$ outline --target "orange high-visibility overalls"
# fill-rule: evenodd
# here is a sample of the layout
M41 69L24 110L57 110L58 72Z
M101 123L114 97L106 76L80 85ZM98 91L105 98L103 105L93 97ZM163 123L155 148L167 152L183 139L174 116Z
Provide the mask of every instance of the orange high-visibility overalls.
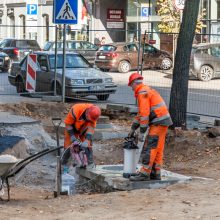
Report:
M143 153L144 151L144 156L142 159L143 166L140 171L150 174L152 170L152 168L160 173L161 166L163 161L163 153L164 149L165 139L169 126L173 124L169 113L165 103L163 99L157 91L143 84L139 84L135 89L135 97L137 98L138 106L138 113L134 120L132 126L135 131L140 126L140 132L145 133L149 126L149 132L146 138Z
M96 126L96 122L91 122L86 120L85 113L86 110L94 104L89 104L85 103L83 104L77 104L73 105L69 112L64 121L65 125L64 142L64 148L68 148L73 142L76 139L80 139L83 143L83 141L87 141L88 142L88 146L91 147L92 145L92 137L94 133L94 130Z

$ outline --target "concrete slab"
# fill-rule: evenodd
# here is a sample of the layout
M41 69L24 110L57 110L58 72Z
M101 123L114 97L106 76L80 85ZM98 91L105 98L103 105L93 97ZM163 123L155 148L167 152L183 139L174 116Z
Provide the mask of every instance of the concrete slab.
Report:
M18 124L22 125L27 124L31 124L40 123L40 121L35 120L29 117L16 115L11 114L7 112L0 112L0 126L3 125L1 126L8 125L14 125Z
M80 176L81 180L83 178L89 180L93 180L93 182L105 191L110 191L119 190L123 190L146 189L150 189L161 188L166 187L172 184L186 182L190 181L193 178L186 176L182 175L171 172L170 171L162 170L162 180L158 181L159 180L133 182L128 179L124 178L123 177L123 165L99 165L94 168L90 168L84 169L78 168L76 169L76 173Z

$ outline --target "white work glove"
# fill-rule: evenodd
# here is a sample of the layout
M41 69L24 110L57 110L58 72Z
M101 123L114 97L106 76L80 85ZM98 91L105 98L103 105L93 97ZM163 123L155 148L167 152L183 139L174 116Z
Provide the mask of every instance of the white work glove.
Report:
M144 133L139 133L138 137L138 141L143 142L144 142Z
M128 134L129 139L130 138L134 136L135 130L131 129L129 133Z

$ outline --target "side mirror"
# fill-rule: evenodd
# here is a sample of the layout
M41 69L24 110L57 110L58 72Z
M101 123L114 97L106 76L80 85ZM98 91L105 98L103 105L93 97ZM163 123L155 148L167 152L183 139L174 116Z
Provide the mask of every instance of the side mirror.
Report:
M41 66L41 70L47 72L48 70L49 69L45 66Z

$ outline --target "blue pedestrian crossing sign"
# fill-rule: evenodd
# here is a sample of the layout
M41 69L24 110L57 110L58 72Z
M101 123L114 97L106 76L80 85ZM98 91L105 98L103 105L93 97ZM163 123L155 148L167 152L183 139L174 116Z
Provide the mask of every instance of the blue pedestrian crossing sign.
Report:
M53 10L54 10L53 22L56 24L77 24L78 20L78 0L54 0L54 6Z

